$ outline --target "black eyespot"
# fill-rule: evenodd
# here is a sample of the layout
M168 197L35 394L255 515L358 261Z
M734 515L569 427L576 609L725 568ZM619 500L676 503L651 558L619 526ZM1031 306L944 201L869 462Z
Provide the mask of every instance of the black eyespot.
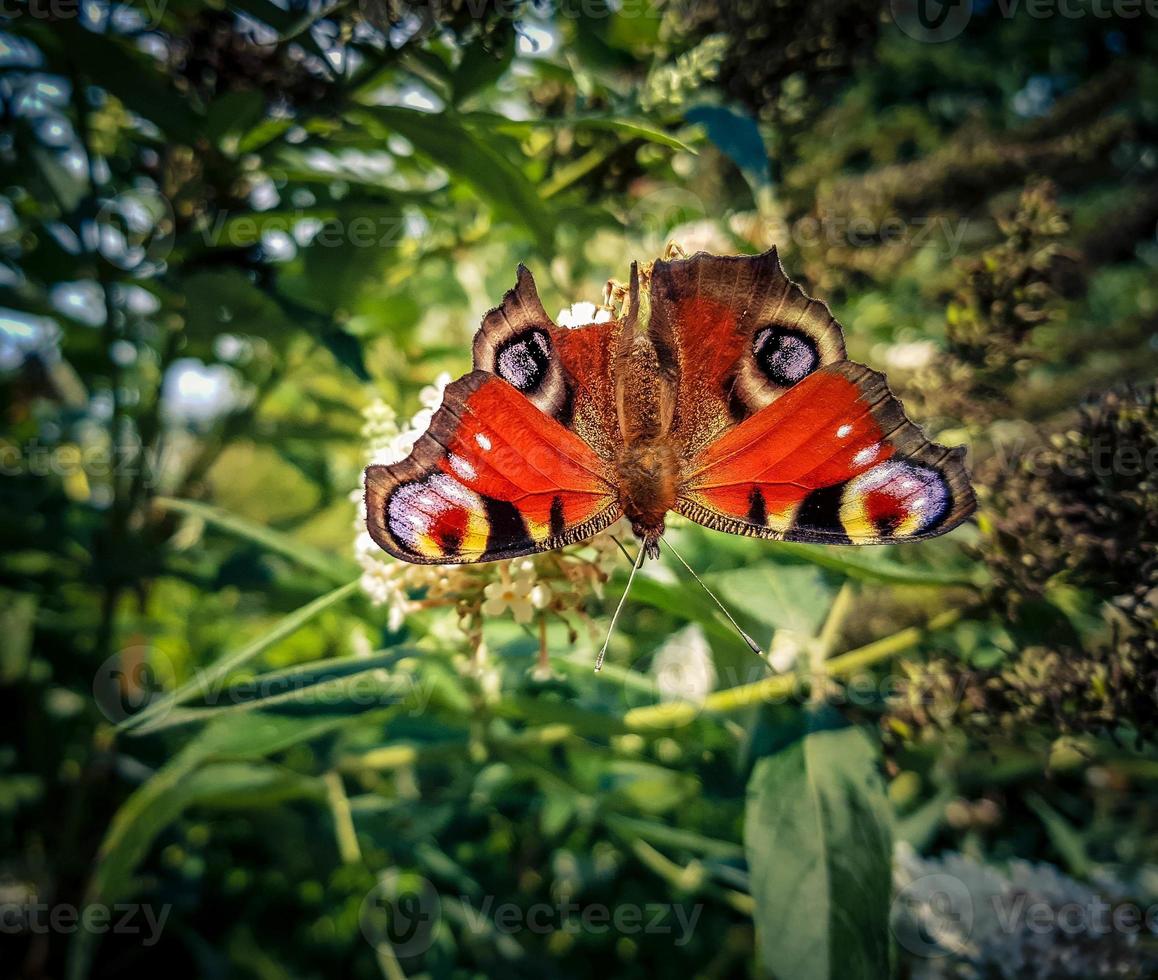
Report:
M753 341L753 351L757 364L764 375L775 384L784 387L792 386L814 371L819 364L819 355L815 342L807 335L799 331L778 327L764 327L755 334Z
M534 329L518 335L502 346L496 357L496 370L499 376L524 393L533 391L540 386L547 374L551 349L547 334L541 330Z

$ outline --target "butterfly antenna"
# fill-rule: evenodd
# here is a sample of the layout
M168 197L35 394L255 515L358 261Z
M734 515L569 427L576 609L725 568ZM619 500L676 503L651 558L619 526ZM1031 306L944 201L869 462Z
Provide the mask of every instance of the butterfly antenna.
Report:
M669 542L665 540L664 544L667 548L679 561L719 608L732 626L752 651L759 656L763 656L762 650L749 634L744 631L718 596L707 586L690 565Z
M594 668L595 672L599 672L603 664L608 647L618 619L628 597L635 576L642 564L647 552L641 547L637 557L633 562L631 571L623 593L614 613L603 645L597 656Z

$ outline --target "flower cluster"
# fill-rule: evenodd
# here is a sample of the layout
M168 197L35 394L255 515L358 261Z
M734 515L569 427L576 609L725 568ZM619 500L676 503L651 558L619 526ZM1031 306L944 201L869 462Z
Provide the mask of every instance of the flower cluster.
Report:
M1061 732L1130 730L1152 738L1158 731L1158 391L1109 392L1076 423L1010 469L991 459L977 474L983 509L980 555L992 573L991 602L1013 627L1078 595L1091 609L1083 636L1053 639L1020 649L1009 661L987 670L974 670L949 660L908 666L904 697L886 720L886 729L903 739L954 726L981 737L1016 736L1037 726Z
M1060 579L1088 589L1124 612L1141 627L1153 630L1158 608L1158 389L1107 393L1068 430L1055 434L1039 452L1027 453L1012 469L992 459L977 474L991 530L981 550L1006 608L1013 612L1025 598L1037 598Z
M1134 921L1116 910L1138 913L1138 907L1129 903L1130 891L1125 884L1103 874L1091 885L1074 880L1049 865L1014 860L1004 869L955 852L936 858L923 858L902 842L894 853L894 882L898 896L892 907L892 927L900 948L910 955L911 976L925 980L979 980L983 978L1071 978L1144 976L1154 965L1151 954L1139 950L1139 930L1116 928L1115 923Z
M1059 298L1066 290L1065 279L1073 264L1060 240L1070 229L1067 216L1057 203L1055 186L1047 180L1028 184L1012 214L996 216L1003 240L977 257L959 263L960 280L946 313L946 351L905 384L921 399L920 411L981 423L1008 416L1006 401L1035 359L1030 342L1035 329L1060 314Z
M717 78L721 61L728 47L728 38L723 35L710 35L693 48L677 57L673 63L658 66L650 72L640 98L642 108L646 111L653 112L659 109L678 110L707 83Z
M603 585L617 566L627 564L611 529L578 546L531 557L473 565L416 565L398 561L381 550L366 532L364 501L360 490L352 496L359 503L354 552L362 570L361 587L375 604L387 607L389 629L399 630L408 616L430 608L454 612L458 630L467 637L469 647L478 653L484 650L482 633L484 620L509 617L522 626L540 623L540 665L546 666L546 623L551 616L566 623L573 639L577 634L575 621L587 621L586 604L592 594L601 595ZM428 426L440 403L450 375L444 374L420 393L421 410L401 425L394 409L379 400L365 408L363 433L367 464L389 464L405 458Z
M883 721L889 742L926 739L954 729L982 742L1000 739L1018 741L1037 729L1054 734L1121 731L1126 726L1140 737L1153 738L1158 730L1158 637L1141 632L1119 633L1107 639L1070 647L1029 646L1019 651L1006 666L988 669L972 669L944 659L900 665L906 676L900 699Z

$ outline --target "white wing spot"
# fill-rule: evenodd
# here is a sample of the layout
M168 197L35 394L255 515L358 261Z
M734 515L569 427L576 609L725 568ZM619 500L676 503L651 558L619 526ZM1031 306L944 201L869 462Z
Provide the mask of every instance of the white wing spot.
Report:
M881 446L877 443L867 447L857 452L852 459L853 465L858 467L865 466L872 462L879 454Z
M485 451L490 451L492 448L492 443L488 436L481 432L479 432L474 435L475 440L479 447Z
M846 423L840 426L837 430L836 434L838 438L845 438L852 433L852 426Z
M477 476L476 470L468 460L453 453L449 455L449 463L454 472L461 478L465 480L474 480Z

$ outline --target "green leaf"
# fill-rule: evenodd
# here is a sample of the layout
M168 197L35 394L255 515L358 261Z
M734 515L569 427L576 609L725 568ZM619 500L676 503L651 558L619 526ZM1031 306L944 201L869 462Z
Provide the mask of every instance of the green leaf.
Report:
M760 564L708 575L703 578L734 613L741 613L773 629L787 628L811 636L818 632L833 598L833 590L820 568L807 565L778 565L765 562Z
M745 856L742 846L732 841L725 841L664 823L616 814L609 814L603 817L605 823L626 838L642 838L655 845L683 850L708 857L731 861L741 859Z
M547 117L525 120L513 120L495 113L475 112L463 116L464 123L481 130L488 130L514 136L523 137L537 129L551 128L564 129L568 128L617 132L627 137L640 139L692 154L698 154L696 148L674 136L643 121L623 117L593 116Z
M152 703L141 712L122 721L117 727L122 730L143 726L166 714L174 707L201 695L217 681L247 664L276 643L290 635L318 614L355 593L359 586L359 581L355 580L328 593L301 607L282 619L268 632L236 652L223 657L169 694Z
M766 183L771 179L768 155L763 139L755 120L745 111L723 106L701 105L688 110L685 117L690 123L703 125L711 141L727 156L733 160L749 180L758 183Z
M358 573L355 564L335 558L282 532L254 522L208 504L197 501L157 496L152 502L157 507L195 517L214 527L287 558L317 572L338 583L346 583Z
M363 679L355 686L350 683L352 676L393 667L400 658L416 652L413 648L395 648L388 653L370 657L344 657L267 672L215 694L209 707L177 708L151 722L140 725L134 729L134 734L145 734L206 721L224 714L256 711L293 710L316 709L327 715L346 715L398 704L417 711L422 706L416 680L408 675Z
M632 601L666 612L678 618L682 622L695 622L703 626L712 638L725 642L732 641L743 644L717 608L694 584L680 585L642 574L637 576L633 585L631 597ZM585 663L585 670L590 672L590 663Z
M234 267L196 272L183 278L180 291L185 299L186 334L198 339L215 337L222 332L238 330L250 335L261 336L271 341L283 340L293 326L274 300L254 284L244 272ZM204 229L204 240L207 245L217 239L225 225L216 229Z
M599 776L604 799L610 806L627 805L642 812L656 814L669 811L698 795L701 789L698 779L692 774L679 772L654 764L631 760L612 760Z
M337 362L347 368L361 381L370 381L371 377L365 363L361 342L357 337L338 327L334 327L321 333L319 337L320 341L334 357Z
M200 131L199 121L186 102L169 83L166 75L156 69L154 62L133 46L131 41L82 29L75 24L58 20L45 27L54 34L49 45L59 45L66 54L62 54L86 82L99 86L115 97L130 110L147 119L175 141L187 144L195 143Z
M522 172L487 141L478 137L464 126L457 115L450 113L430 113L399 107L368 107L359 112L371 126L403 136L422 154L447 170L453 182L464 182L505 218L528 229L545 252L551 252L554 238L554 221L545 203Z
M264 96L257 90L227 92L220 96L209 106L204 131L206 137L215 145L219 145L229 136L237 137L247 132L261 120L265 104Z
M749 780L744 832L761 966L774 977L846 980L877 980L890 975L889 907L891 874L890 809L877 769L877 754L867 737L857 728L811 731L773 755L759 759Z
M773 555L781 555L841 573L856 580L902 585L978 587L977 576L958 573L940 573L927 568L908 565L893 561L878 552L870 557L863 549L850 547L838 548L828 545L816 545L791 542L768 542L768 548Z
M1093 865L1088 855L1080 833L1068 820L1037 793L1027 793L1025 799L1027 804L1040 819L1054 847L1062 857L1067 870L1079 877L1087 877L1093 869Z
M230 718L209 726L123 803L113 818L96 857L96 863L86 891L87 902L111 904L134 892L134 874L159 834L188 807L199 802L220 802L222 798L243 792L281 795L317 795L321 790L319 781L288 777L279 783L275 770L254 766L218 768L207 764L216 761L235 763L258 759L329 732L348 721L340 716L305 719L269 717L256 714L240 719ZM99 933L79 929L69 953L67 977L78 980L86 976Z
M451 77L452 100L457 106L471 96L497 82L507 71L513 58L515 46L515 33L512 25L508 24L501 38L496 38L492 35L482 36L466 48L461 61Z
M895 829L895 840L907 842L919 852L929 845L944 823L946 806L955 796L954 791L947 787L939 790L937 794L914 810L898 820Z

